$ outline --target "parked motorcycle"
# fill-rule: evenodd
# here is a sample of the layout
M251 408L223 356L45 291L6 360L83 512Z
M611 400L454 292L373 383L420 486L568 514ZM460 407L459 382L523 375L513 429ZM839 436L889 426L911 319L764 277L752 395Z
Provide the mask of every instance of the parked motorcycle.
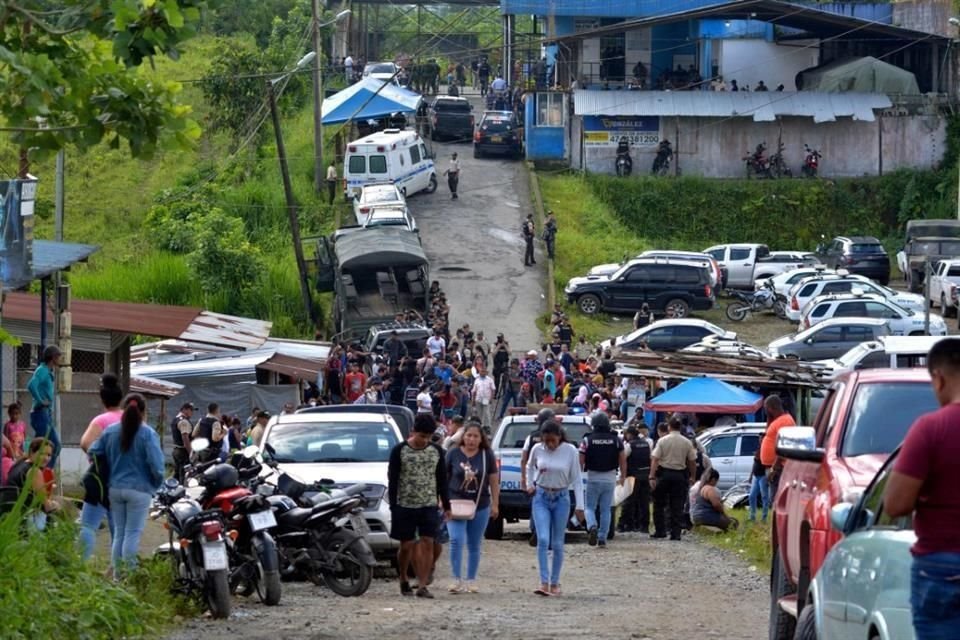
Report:
M671 144L668 139L663 139L659 144L652 168L652 174L656 176L664 176L668 174L673 153Z
M786 319L786 298L781 294L777 294L772 284L768 280L761 289L753 292L746 292L728 289L727 294L738 299L727 305L726 314L731 321L743 321L750 312L772 311L781 319Z
M766 156L766 148L765 143L759 143L756 147L753 153L749 153L741 159L745 162L747 175L748 179L754 176L762 178L771 178L769 159Z
M376 559L365 537L370 532L362 510L366 500L361 494L367 486L358 484L341 489L315 491L317 485L308 485L283 472L278 471L272 463L266 462L272 468L250 482L257 494L265 496L273 509L278 524L274 531L279 553L282 576L302 574L317 585L324 584L337 594L348 597L362 595L369 588Z
M155 556L169 556L178 586L177 590L192 595L199 594L208 606L214 618L227 618L231 610L231 592L229 582L229 558L226 544L224 516L219 510L204 510L198 502L186 496L186 489L174 478L168 478L156 497L151 517L155 519L164 518L164 527L169 531L169 542L155 550Z
M787 165L784 156L784 146L782 142L778 146L778 152L769 157L769 171L770 177L776 178L787 177L787 178L792 177L792 171Z
M802 168L802 173L804 177L814 178L818 176L819 162L823 155L816 149L811 149L808 145L804 144L805 154L806 154Z
M248 478L256 477L261 467L252 457L258 449L253 446L242 456L234 456L233 464L219 463L207 463L188 471L188 477L195 478L203 490L199 502L207 509L219 509L224 515L225 523L230 533L230 542L228 546L231 567L229 583L233 591L244 596L256 592L261 602L271 606L279 604L281 596L280 565L277 546L268 530L277 525L272 508L264 496L256 495L241 484L241 476Z
M630 155L629 143L626 138L621 138L618 143L616 159L616 172L619 177L624 177L629 176L632 172L633 161Z

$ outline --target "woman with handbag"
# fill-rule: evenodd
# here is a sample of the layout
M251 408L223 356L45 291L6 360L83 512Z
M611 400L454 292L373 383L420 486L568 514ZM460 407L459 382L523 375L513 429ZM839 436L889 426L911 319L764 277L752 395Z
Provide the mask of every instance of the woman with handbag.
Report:
M472 417L463 428L459 446L450 449L446 457L446 469L451 500L451 518L447 525L450 541L450 558L453 580L448 591L453 594L478 592L476 581L481 553L481 544L488 520L498 518L499 490L499 476L494 455L479 420ZM464 546L467 551L466 581L463 580L462 564Z
M81 481L85 491L80 520L80 543L83 560L89 559L93 552L96 539L96 533L105 517L107 520L112 539L113 533L113 521L110 516L108 494L109 471L107 468L105 456L90 456L90 466ZM86 453L107 427L120 422L123 413L119 406L123 398L123 391L119 385L116 375L106 372L101 378L99 394L104 410L91 421L81 438L80 447Z

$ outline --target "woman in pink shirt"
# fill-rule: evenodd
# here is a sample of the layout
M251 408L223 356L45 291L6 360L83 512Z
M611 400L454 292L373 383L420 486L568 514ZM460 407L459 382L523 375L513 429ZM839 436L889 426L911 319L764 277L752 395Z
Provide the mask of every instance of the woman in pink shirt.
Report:
M106 483L101 478L92 476L89 471L84 477L85 495L81 515L80 543L84 560L88 559L92 554L96 538L96 532L106 516L112 537L113 533L113 523L110 517ZM105 410L91 420L81 439L80 445L84 452L88 451L107 427L120 422L123 413L119 406L124 394L115 375L111 373L106 373L101 378L100 397Z
M14 459L20 458L24 455L24 451L26 427L25 423L21 420L22 410L19 403L14 403L8 406L8 416L9 420L4 424L3 434L9 442L11 448L11 452Z

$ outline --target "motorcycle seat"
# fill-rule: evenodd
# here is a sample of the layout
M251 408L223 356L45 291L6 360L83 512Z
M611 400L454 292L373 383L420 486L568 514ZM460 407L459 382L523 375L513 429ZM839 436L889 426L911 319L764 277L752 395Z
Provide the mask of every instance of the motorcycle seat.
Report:
M278 523L282 525L297 527L301 526L313 514L313 510L311 509L296 507L289 510L277 516Z

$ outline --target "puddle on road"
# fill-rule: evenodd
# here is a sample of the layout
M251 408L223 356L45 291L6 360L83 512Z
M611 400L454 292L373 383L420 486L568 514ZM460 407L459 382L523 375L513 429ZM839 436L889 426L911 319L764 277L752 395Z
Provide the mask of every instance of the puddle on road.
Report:
M519 237L516 233L497 228L491 228L487 230L490 235L509 244L520 246L523 245L523 239Z

